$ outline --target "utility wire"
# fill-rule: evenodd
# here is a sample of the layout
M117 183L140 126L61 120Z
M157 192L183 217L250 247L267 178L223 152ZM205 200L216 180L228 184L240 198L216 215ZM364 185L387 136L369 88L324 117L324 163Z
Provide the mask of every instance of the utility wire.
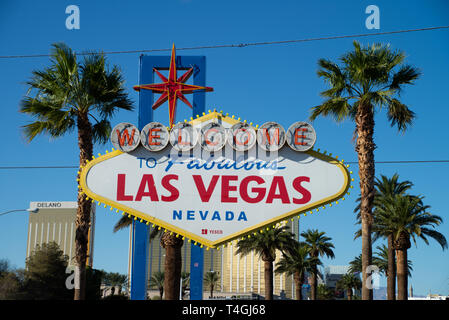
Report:
M332 36L288 40L278 41L256 42L233 44L198 46L190 47L176 48L177 51L182 50L195 50L206 49L229 48L240 48L254 46L274 45L296 43L318 41L351 38L370 37L375 36L396 34L416 32L436 30L444 29L448 29L449 25L447 26L440 26L423 28L400 30L384 32L380 32L357 34L350 35ZM141 50L111 51L103 52L105 54L120 54L141 53L160 52L171 51L171 49L143 49ZM34 58L46 57L50 57L50 54L35 54L31 55L8 55L0 56L0 59ZM84 55L95 54L91 52L86 52L82 53L75 53L78 55Z
M80 167L78 166L72 166L66 165L68 166L0 166L0 170L26 169L77 169ZM375 161L375 164L413 164L434 163L449 163L449 160L398 160L396 161ZM358 162L356 161L346 161L343 163L348 164L358 164Z

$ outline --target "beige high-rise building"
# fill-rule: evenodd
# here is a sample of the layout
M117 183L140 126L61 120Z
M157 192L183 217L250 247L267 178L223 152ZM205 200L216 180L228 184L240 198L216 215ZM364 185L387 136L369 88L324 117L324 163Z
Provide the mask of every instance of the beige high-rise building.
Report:
M30 209L38 212L30 212L29 217L27 247L26 257L29 257L37 245L42 245L43 243L56 242L63 251L69 258L69 266L75 266L75 227L77 208L77 202L30 202ZM93 253L95 222L95 206L93 205L91 210L91 223L89 232L88 255L87 265L92 267L93 263Z
M211 271L219 272L220 279L218 288L215 289L214 296L223 298L232 296L251 297L251 295L257 295L264 296L264 263L257 253L252 253L246 256L237 255L235 242L231 242L225 247L218 250L214 249L204 250L204 273ZM165 250L160 246L159 237L151 241L149 251L148 280L154 272L160 271L164 271L164 264ZM295 299L295 288L293 277L282 274L274 274L274 295L291 299ZM185 240L182 250L182 271L190 272L190 243ZM293 222L289 222L290 231L294 234L296 239L298 239L299 231L299 220L295 219ZM209 295L208 287L204 286L203 291L203 297L207 298ZM277 252L275 264L281 257L281 253Z

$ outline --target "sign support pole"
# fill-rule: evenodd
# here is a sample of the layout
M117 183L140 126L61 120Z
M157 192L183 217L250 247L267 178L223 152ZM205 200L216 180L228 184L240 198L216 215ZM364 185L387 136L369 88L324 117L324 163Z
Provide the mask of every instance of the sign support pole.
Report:
M130 297L131 300L145 300L147 291L149 252L149 239L150 227L145 224L134 220L132 226L132 245ZM191 300L202 300L204 249L191 243L191 263L190 268L191 272L190 281L191 289ZM151 56L141 55L140 58L139 85L154 83L154 77L153 68L169 70L170 64L170 56ZM205 75L206 69L206 60L205 56L176 56L176 65L178 69L185 69L194 68L193 77L194 85L205 86L206 79ZM146 124L153 121L153 111L151 107L153 105L154 95L152 91L146 90L139 90L139 97L138 129L141 131ZM205 110L205 92L193 92L193 105L192 116L201 115Z

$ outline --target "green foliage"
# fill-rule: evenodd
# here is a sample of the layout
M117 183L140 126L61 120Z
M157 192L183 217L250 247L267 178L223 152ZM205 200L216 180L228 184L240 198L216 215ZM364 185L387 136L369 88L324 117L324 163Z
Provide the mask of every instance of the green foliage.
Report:
M341 279L337 281L337 286L336 284L337 289L349 290L356 289L360 289L362 285L361 281L359 277L351 273L345 273L347 274L343 275Z
M306 272L313 272L317 265L322 265L321 261L316 257L311 257L309 254L309 248L303 243L296 243L296 245L292 246L282 257L276 264L275 272L279 274L280 273L285 273L288 275L293 275L296 273L300 274L303 278Z
M10 266L9 261L5 259L0 259L0 300L16 300L21 298L21 289L23 281L23 270L13 270Z
M374 44L363 47L357 41L353 41L354 50L345 54L340 58L341 66L327 59L318 60L319 69L317 74L331 87L320 94L325 100L322 104L312 108L310 117L312 121L319 116L330 116L339 122L349 118L354 119L360 105L367 105L374 109L387 107L387 117L392 126L397 126L400 131L405 131L411 124L415 116L414 112L398 100L404 86L415 82L420 76L420 71L410 65L404 64L405 56L403 52L390 50L390 45Z
M304 232L300 234L305 240L305 245L308 249L310 255L314 257L325 256L329 258L334 258L334 254L333 250L334 246L331 242L332 238L325 236L325 232L320 232L316 229L312 230L313 229L309 229Z
M38 245L31 255L26 259L26 269L24 273L23 293L25 299L36 300L69 300L73 299L73 290L68 290L66 286L66 280L68 276L66 270L68 263L68 258L54 241L49 243L45 243L40 246Z
M335 292L324 284L319 284L317 287L317 300L334 300L335 298Z
M160 297L162 300L164 288L164 282L165 276L164 272L160 271L157 271L153 273L149 280L149 287L152 288L156 288L159 290L160 294Z
M374 222L372 226L373 236L373 242L380 238L387 238L390 233L385 229L381 226L375 223L376 208L383 205L381 204L391 202L391 198L397 195L404 195L413 187L413 183L407 180L400 182L399 180L399 176L396 172L391 178L383 175L379 178L375 178L375 182L374 184L375 190L375 194L373 204L373 208ZM361 223L360 210L360 201L361 199L360 196L356 199L357 204L353 212L357 214L356 218L359 225ZM355 238L361 237L361 230L359 229L355 234Z
M360 255L356 257L349 263L349 267L348 272L353 273L361 273L362 271L362 256L360 253Z
M383 274L387 275L388 269L388 247L384 244L381 245L376 247L377 251L376 251L374 256L373 257L373 264L379 267L380 272L385 273ZM413 265L411 260L407 260L408 268L408 275L411 276L411 272L413 271L412 265ZM396 265L396 260L395 263Z
M432 238L439 243L443 250L447 248L447 241L444 235L434 229L444 220L439 216L429 213L430 206L422 204L425 197L405 195L397 195L376 206L375 223L387 232L393 235L394 241L398 241L402 234L411 239L416 245L416 238L422 239L427 245L429 244L428 237Z
M92 127L92 137L95 142L104 143L108 140L111 128L109 120L118 110L133 110L132 103L128 98L124 85L124 80L119 68L115 66L109 68L104 55L99 53L91 53L84 56L84 60L79 64L75 53L67 46L61 43L57 43L53 45L51 56L51 65L42 70L36 70L32 72L32 78L26 83L29 87L27 94L21 101L20 112L34 116L37 120L24 126L24 132L29 141L33 140L38 134L47 134L55 138L60 137L74 130L77 124L78 117L82 115L89 116L95 121Z
M238 254L246 255L254 251L260 255L263 261L274 261L276 257L276 250L279 250L284 253L294 242L292 233L288 231L290 227L286 226L281 226L274 228L270 228L267 230L260 230L263 232L258 232L251 236L238 241L237 246L238 248L236 252Z
M204 286L208 288L210 290L210 294L211 298L213 296L213 292L214 290L218 285L219 279L220 281L219 273L215 271L209 271L204 274Z

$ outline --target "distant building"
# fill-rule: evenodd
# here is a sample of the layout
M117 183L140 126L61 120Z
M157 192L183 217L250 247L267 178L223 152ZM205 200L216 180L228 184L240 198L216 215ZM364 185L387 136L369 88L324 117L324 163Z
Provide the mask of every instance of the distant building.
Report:
M328 266L324 268L324 281L326 286L332 289L336 289L336 283L341 279L343 275L347 273L349 269L349 266Z
M30 202L30 209L38 209L36 213L30 212L29 217L27 247L26 258L30 256L37 245L54 241L58 244L60 248L69 258L69 266L75 266L75 235L77 207L77 202L66 202L56 201L54 202ZM93 253L95 222L95 207L93 204L91 214L91 223L89 231L88 256L87 265L92 267L93 263Z
M329 266L324 268L324 282L326 286L335 291L335 295L337 299L342 299L346 298L346 292L345 290L337 289L337 282L348 272L350 265L345 265L347 266ZM356 294L361 294L357 291L353 292Z

